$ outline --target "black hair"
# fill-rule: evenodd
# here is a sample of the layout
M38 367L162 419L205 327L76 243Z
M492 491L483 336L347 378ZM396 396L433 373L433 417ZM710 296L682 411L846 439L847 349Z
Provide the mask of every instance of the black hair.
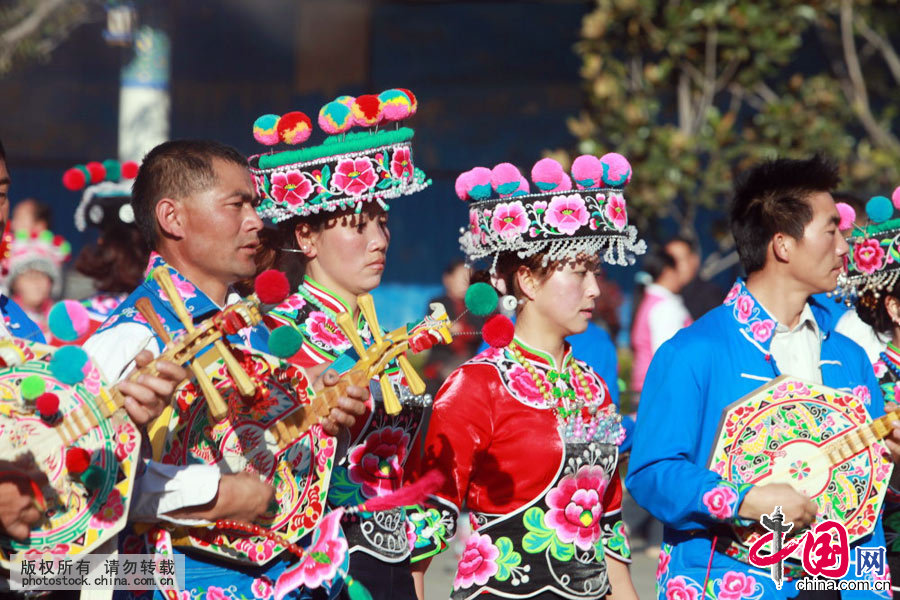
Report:
M161 144L152 149L144 158L132 187L132 204L136 225L150 247L155 249L160 238L155 215L156 204L163 198L183 199L202 189L215 184L214 158L247 167L246 158L232 147L211 140L173 140Z
M766 260L768 245L776 233L784 233L798 240L802 239L805 227L812 220L813 214L807 197L814 192L829 192L837 187L840 181L837 166L831 161L819 155L805 160L779 159L765 162L753 168L737 182L731 212L731 229L742 265L748 275L763 268Z

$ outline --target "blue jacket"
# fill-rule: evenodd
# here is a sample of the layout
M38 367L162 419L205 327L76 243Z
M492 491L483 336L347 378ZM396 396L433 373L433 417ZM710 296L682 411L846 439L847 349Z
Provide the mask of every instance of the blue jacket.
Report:
M17 305L13 300L5 295L0 294L0 314L4 319L6 326L9 330L12 336L28 340L34 342L45 343L45 339L43 334L38 327L27 315L22 308Z
M642 394L626 485L637 502L665 524L663 552L657 575L658 598L667 598L667 590L692 595L686 589L694 589L703 598L702 588L711 554L712 527L735 522L737 510L751 485L736 486L706 467L724 408L780 374L768 350L776 322L751 295L739 279L723 304L663 344L652 360ZM861 385L869 389L869 414L875 419L884 414L883 399L870 364L861 348L849 339L822 326L822 312L815 306L813 311L822 333L820 364L824 386L851 391ZM767 569L755 569L718 551L713 555L706 598L717 598L724 587L743 584L749 593L745 598L788 598L797 594L794 584L786 581L781 591L777 590ZM704 501L713 490L724 489L723 497L732 499L727 507L708 508ZM880 516L875 533L857 543L866 547L885 546ZM877 598L873 592L844 592L842 598ZM852 565L845 579L856 579ZM851 562L856 558L851 547Z

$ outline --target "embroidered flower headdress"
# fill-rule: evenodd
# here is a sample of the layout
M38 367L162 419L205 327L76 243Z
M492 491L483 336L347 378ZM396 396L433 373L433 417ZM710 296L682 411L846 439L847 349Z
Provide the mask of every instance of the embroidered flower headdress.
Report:
M248 161L259 193L263 200L258 210L260 216L277 223L295 216L305 217L325 211L353 208L358 214L366 202L375 201L385 209L389 208L385 201L419 191L431 184L422 171L413 165L411 143L414 133L411 128L399 126L399 122L415 114L418 102L412 92L404 89L391 89L376 95L342 96L322 107L318 116L319 127L331 136L318 146L254 155ZM312 121L303 112L292 112L281 116L265 114L256 120L253 127L254 137L261 143L271 146L282 143L293 146L305 142L312 133ZM347 133L352 126L366 127L366 131ZM398 123L397 128L378 127L391 122Z
M864 302L873 302L881 296L882 291L892 289L900 277L900 212L894 213L900 210L900 186L893 193L890 199L884 196L875 196L866 203L866 213L870 222L864 227L855 224L856 216L851 206L841 203L836 204L842 219L839 227L842 231L853 230L852 236L848 239L849 249L846 272L839 277L836 295L843 298L848 305L857 300Z
M71 246L62 236L56 235L49 231L35 232L20 230L14 232L8 260L8 273L5 279L5 285L11 292L11 285L17 276L29 270L36 270L46 274L53 281L53 294L58 295L61 289L62 281L62 264L69 258L71 251Z
M91 162L68 169L64 174L62 180L63 186L72 191L84 190L79 204L75 211L75 226L81 233L90 225L103 229L119 223L134 225L134 215L131 203L131 194L133 181L138 171L137 163L130 161L121 163L113 158L102 162Z
M571 178L557 161L547 158L539 160L531 170L531 180L537 191L532 193L528 182L514 165L504 162L491 169L477 167L460 175L456 181L456 191L461 200L470 202L469 228L461 230L460 244L469 261L492 257L495 263L499 253L513 251L523 258L545 251L545 262L575 257L582 253L597 256L611 264L627 265L634 263L634 256L646 252L646 242L638 240L636 227L629 226L623 188L631 180L632 170L628 161L620 154L610 153L600 158L590 155L579 156L572 164Z

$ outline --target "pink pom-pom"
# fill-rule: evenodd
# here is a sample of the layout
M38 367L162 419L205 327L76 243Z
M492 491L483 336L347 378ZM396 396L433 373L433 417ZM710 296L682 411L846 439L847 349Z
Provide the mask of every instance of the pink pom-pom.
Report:
M470 198L468 193L470 188L468 178L471 172L472 171L467 171L460 174L455 181L455 191L460 200L464 201L468 201Z
M540 191L551 191L555 190L565 175L562 167L559 162L551 158L543 158L535 163L531 171L531 178Z
M522 175L518 169L510 163L501 163L492 168L491 183L494 190L501 196L508 196L515 192L519 186L519 182L522 177Z
M560 192L572 190L573 187L571 178L568 175L564 173L560 182L558 186L554 191Z
M525 194L530 193L530 188L527 180L524 176L520 175L519 187L515 192L521 192Z
M486 321L482 329L482 334L484 341L494 348L501 348L507 346L513 339L515 331L515 326L509 318L501 314L495 314Z
M603 179L603 165L599 159L592 155L581 155L574 160L571 170L572 176L578 189L600 187Z
M839 202L835 205L840 216L839 230L846 231L853 227L856 217L856 213L852 206L846 203Z
M893 191L892 198L892 204L896 209L900 209L900 187L898 187Z
M603 170L603 181L608 185L614 187L620 187L625 185L630 181L632 174L631 165L625 157L617 153L608 153L600 158Z
M468 190L468 195L471 199L478 200L483 200L490 197L492 188L491 186L492 176L492 171L484 167L476 167L468 171L468 175L465 180Z

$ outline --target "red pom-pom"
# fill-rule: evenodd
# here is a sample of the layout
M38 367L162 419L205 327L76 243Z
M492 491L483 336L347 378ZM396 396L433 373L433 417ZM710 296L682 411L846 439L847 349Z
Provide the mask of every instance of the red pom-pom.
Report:
M106 170L102 163L98 162L88 162L85 166L90 175L90 181L93 185L104 181L106 174Z
M85 449L77 447L72 447L67 450L65 459L67 471L72 475L79 475L86 471L90 464L91 460L90 453Z
M291 145L299 144L304 142L310 137L312 130L312 123L309 117L305 113L298 111L294 111L285 114L280 117L277 124L277 129L280 139L285 143Z
M262 303L267 304L278 304L285 300L290 293L290 286L286 276L284 273L275 269L269 269L259 274L254 281L254 286L256 294Z
M410 112L411 117L417 110L417 101L416 97L410 90L403 88L395 88L397 89L405 94L409 98L411 107Z
M378 123L382 118L382 104L377 95L369 94L357 97L351 109L355 121L358 125L366 127L372 126Z
M134 161L128 161L121 164L121 177L124 179L134 179L137 175L139 168L138 164Z
M86 184L86 178L84 172L80 169L74 167L67 170L63 175L62 182L65 188L71 191L77 191L83 189Z
M55 394L47 392L41 395L35 400L36 409L43 419L48 419L57 414L59 407L59 398Z
M482 334L483 338L491 347L500 348L507 346L513 339L515 330L512 321L507 317L501 314L495 314L486 321L482 329Z

